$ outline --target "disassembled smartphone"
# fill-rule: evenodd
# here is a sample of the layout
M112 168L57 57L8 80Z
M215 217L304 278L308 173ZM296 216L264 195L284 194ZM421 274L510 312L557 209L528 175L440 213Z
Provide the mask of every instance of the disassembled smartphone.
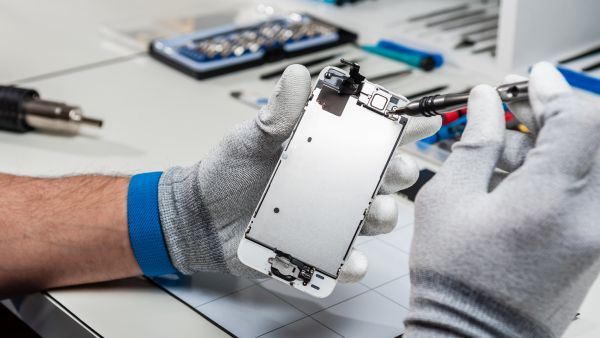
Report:
M360 231L370 206L379 188L389 162L401 138L408 118L394 113L408 102L405 97L392 93L378 85L369 82L359 73L359 65L348 63L351 69L349 74L339 68L327 67L321 73L313 91L288 143L283 152L249 224L238 250L239 259L245 264L295 288L320 298L326 297L333 291L341 270Z

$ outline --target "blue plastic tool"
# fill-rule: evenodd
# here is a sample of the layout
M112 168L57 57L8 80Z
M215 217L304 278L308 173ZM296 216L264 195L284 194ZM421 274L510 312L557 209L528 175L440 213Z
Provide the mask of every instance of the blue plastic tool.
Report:
M398 43L390 40L382 39L377 44L378 47L398 52L403 53L407 53L415 55L419 55L423 57L429 57L433 58L435 67L437 68L441 67L444 63L444 59L443 55L439 53L435 53L421 50Z
M597 78L590 75L567 68L561 66L557 66L557 68L562 74L565 78L569 84L580 89L588 91L600 95L600 78Z

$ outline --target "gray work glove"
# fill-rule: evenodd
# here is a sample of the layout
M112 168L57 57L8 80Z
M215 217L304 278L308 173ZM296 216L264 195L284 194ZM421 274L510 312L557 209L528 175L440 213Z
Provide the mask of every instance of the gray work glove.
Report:
M452 153L440 171L419 193L416 202L415 229L410 260L412 290L410 312L406 320L407 337L458 336L481 337L554 337L562 334L573 319L588 290L599 272L600 238L600 161L598 150L600 143L600 110L577 98L560 73L550 64L542 63L533 67L529 81L530 109L520 104L513 108L518 115L526 119L535 141L532 150L516 151L515 140L506 136L501 102L495 90L488 86L477 86L471 93L468 110L469 118L462 140L455 145ZM500 157L514 160L508 165L515 170L499 181L491 182ZM512 154L502 155L505 148Z
M169 254L173 265L182 273L189 274L199 271L223 272L241 276L256 277L259 273L245 266L237 259L237 248L249 221L282 151L282 144L287 140L303 110L311 90L311 78L306 68L296 65L288 68L278 83L268 105L261 110L256 117L238 126L215 148L209 156L194 166L187 168L175 167L166 171L161 178L159 185L159 200L160 218ZM411 159L404 156L395 156L390 165L379 195L374 200L363 229L363 234L374 235L391 231L397 222L398 212L394 199L389 194L413 185L418 176L417 166ZM435 133L441 125L441 119L418 118L410 120L402 143L411 142ZM364 254L353 249L340 275L340 281L357 281L366 274L367 262Z

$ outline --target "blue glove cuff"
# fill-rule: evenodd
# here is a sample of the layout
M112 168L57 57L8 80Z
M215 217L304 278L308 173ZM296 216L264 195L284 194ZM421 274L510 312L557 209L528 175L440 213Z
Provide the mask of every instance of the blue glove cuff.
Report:
M155 276L173 273L177 272L170 260L160 222L158 202L158 185L162 172L154 172L136 175L131 178L128 191L128 220L129 234L131 243L135 257L144 275L151 276Z

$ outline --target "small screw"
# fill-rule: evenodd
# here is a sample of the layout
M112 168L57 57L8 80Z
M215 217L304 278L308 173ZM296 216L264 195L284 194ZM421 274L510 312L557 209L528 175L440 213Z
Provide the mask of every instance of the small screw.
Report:
M279 213L280 209L276 207L275 209L274 207L274 213Z

